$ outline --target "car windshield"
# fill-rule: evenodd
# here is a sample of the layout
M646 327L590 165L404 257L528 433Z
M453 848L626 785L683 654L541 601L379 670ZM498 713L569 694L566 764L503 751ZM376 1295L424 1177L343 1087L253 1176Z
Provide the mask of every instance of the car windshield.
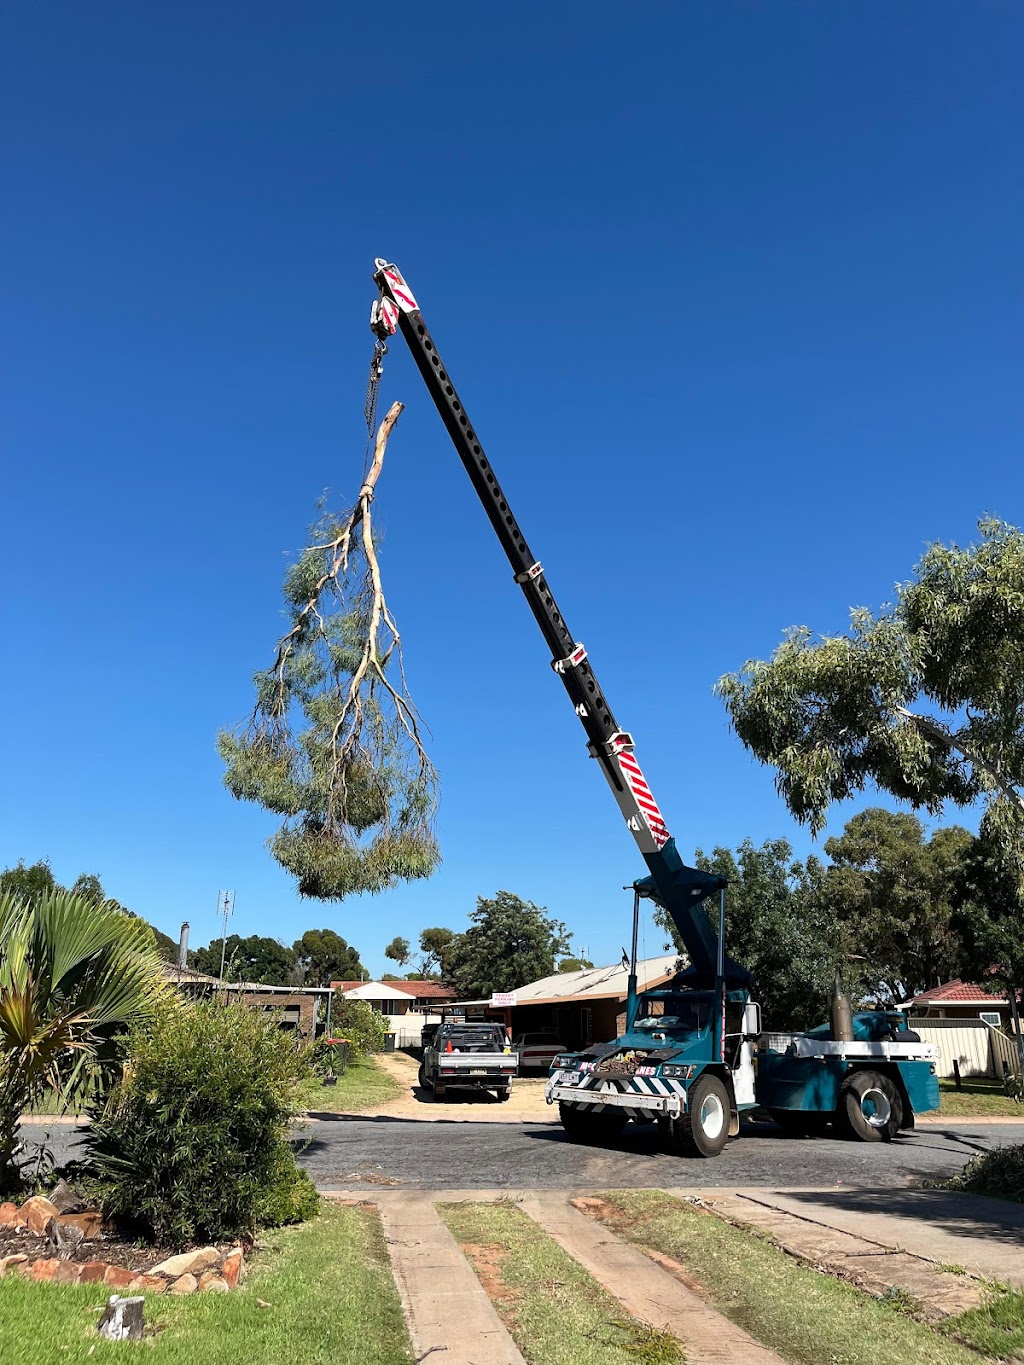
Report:
M709 1000L682 996L647 1000L643 1002L641 1016L634 1027L644 1030L670 1029L692 1031L702 1031L706 1026L709 1004Z
M502 1050L505 1044L504 1034L497 1029L481 1029L477 1030L452 1030L439 1033L435 1039L436 1043L443 1051L450 1042L453 1050L466 1051L489 1051Z

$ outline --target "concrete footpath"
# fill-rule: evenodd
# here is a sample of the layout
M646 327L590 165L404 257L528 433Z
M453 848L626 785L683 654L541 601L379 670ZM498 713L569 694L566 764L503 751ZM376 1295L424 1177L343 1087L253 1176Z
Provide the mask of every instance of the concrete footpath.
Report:
M711 1207L725 1198L734 1214L745 1202L752 1215L747 1219L752 1225L765 1226L758 1210L774 1210L805 1223L804 1237L823 1242L832 1231L869 1242L889 1253L905 1253L941 1266L961 1266L970 1274L1024 1289L1024 1205L958 1192L892 1187L847 1189L755 1188L728 1190L669 1189L670 1194L699 1197Z

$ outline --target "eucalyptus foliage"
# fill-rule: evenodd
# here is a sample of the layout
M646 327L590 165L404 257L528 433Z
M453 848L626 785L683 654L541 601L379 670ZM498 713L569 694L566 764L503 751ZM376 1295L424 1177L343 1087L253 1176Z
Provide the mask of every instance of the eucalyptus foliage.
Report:
M1024 808L1024 533L1008 524L990 518L979 522L980 541L967 547L932 544L916 567L913 580L897 586L895 603L877 612L855 608L847 634L819 636L803 625L789 630L770 660L752 660L717 684L737 734L760 761L775 768L777 787L795 817L817 831L823 828L828 806L873 785L913 807L937 814L947 800L963 808L981 802L989 829L998 832L1006 847L1021 848Z
M388 434L402 408L396 403L380 428L374 460L354 508L340 516L325 513L310 530L310 543L286 572L283 590L290 627L279 643L272 666L255 675L256 704L246 725L218 736L227 787L237 799L255 801L285 820L269 844L274 858L297 878L301 895L335 900L356 892L384 890L400 881L429 876L440 861L433 826L438 780L422 744L417 716L405 684L398 631L383 594L371 519L371 501Z

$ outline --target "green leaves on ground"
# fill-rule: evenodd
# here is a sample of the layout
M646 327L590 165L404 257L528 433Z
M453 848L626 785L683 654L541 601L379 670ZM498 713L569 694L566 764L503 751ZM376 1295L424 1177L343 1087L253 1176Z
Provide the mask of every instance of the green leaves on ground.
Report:
M325 514L310 530L311 543L285 573L284 594L290 627L279 642L271 667L255 675L256 704L247 724L218 736L227 787L236 798L257 802L285 820L269 844L274 858L297 878L300 895L337 900L353 893L381 891L403 880L430 876L440 859L432 825L437 793L437 777L423 747L418 718L406 686L397 627L384 596L371 522L373 490L381 469L388 435L402 409L395 403L380 427L374 457L354 508L340 516Z

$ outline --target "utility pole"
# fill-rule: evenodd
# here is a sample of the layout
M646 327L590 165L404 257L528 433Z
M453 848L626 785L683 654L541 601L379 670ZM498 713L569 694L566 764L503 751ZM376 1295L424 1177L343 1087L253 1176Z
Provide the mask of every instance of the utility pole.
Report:
M228 919L233 912L235 896L234 890L218 891L218 913L223 915L222 949L219 986L223 989L224 981L226 946Z

